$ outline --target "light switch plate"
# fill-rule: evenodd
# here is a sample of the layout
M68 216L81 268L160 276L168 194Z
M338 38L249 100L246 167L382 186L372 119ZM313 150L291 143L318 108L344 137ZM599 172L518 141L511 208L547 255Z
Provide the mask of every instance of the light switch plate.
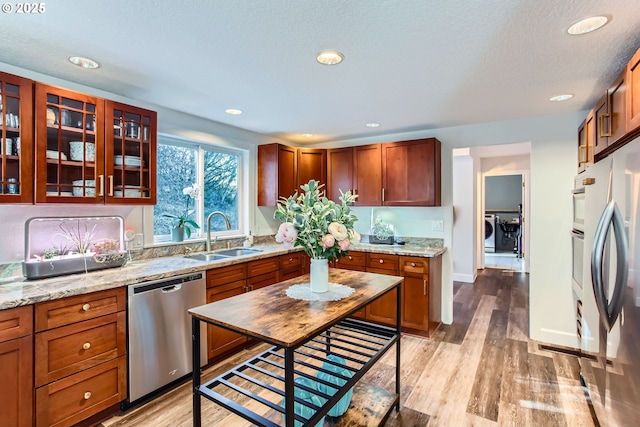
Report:
M143 247L143 234L139 233L141 234L135 234L133 241L131 242L132 244L132 249L142 249Z
M436 220L432 221L432 231L443 231L444 227L443 220Z

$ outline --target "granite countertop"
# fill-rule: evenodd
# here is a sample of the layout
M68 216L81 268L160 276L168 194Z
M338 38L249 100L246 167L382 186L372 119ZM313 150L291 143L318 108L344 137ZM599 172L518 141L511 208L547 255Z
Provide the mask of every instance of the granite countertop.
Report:
M122 267L37 280L27 280L22 276L0 277L0 310L61 298L130 285L141 282L157 280L179 275L204 271L211 269L298 251L302 249L287 250L280 244L262 244L251 247L262 253L233 257L228 259L212 261L203 261L187 258L182 255L130 261ZM363 244L352 246L352 250L370 252L429 257L435 257L445 252L446 248L434 248L415 246L385 245Z

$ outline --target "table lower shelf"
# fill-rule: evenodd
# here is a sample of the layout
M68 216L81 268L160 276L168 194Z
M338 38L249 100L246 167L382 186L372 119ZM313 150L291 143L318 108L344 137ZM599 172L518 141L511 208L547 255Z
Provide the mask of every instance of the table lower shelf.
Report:
M382 424L398 401L398 394L357 382L399 339L395 329L354 319L344 319L294 350L293 372L285 372L285 349L276 346L269 349L197 388L195 393L212 401L259 426L274 427L282 425L284 408L282 404L285 393L285 378L304 377L319 384L334 388L339 387L316 376L320 372L331 375L345 382L333 396L317 390L298 385L296 387L316 395L326 402L318 406L297 398L296 402L310 408L312 414L308 419L296 414L295 419L304 425L316 425L349 389L355 388L349 410L342 417L325 419L333 426L376 426ZM331 363L342 368L343 375L327 369L323 364L329 354L341 357L346 364Z

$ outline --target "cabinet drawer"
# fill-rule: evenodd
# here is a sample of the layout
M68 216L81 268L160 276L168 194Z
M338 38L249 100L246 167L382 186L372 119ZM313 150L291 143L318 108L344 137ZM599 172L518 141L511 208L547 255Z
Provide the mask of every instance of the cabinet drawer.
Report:
M417 276L428 275L428 259L420 257L416 257L400 256L400 270L404 276L405 275L410 276L408 275Z
M279 282L279 271L272 271L274 272L267 273L254 277L247 279L247 285L250 291L262 288L268 286L272 285Z
M246 279L246 263L242 263L224 267L208 270L206 274L206 278L207 288L238 281Z
M279 281L283 281L298 277L302 275L302 271L300 266L296 267L294 267L282 270L280 270L279 275Z
M63 427L70 426L120 402L126 398L126 357L120 357L43 387L36 389L36 427Z
M372 268L386 270L399 270L399 263L398 256L390 254L366 253L366 263L367 269Z
M285 269L296 266L300 266L302 258L302 253L292 253L279 256L279 269Z
M0 342L4 342L10 340L31 334L33 331L33 306L31 305L0 311Z
M207 295L220 295L225 294L232 290L238 289L242 289L243 293L246 289L247 284L245 280L240 280L220 285L213 287L207 289ZM212 302L208 300L207 302Z
M277 271L279 268L279 261L277 256L268 258L251 261L247 262L247 277L253 277L267 273Z
M346 256L335 260L335 265L337 268L352 269L349 267L365 267L366 261L365 253L356 251L352 251Z
M125 310L126 302L126 296L125 287L103 291L45 302L36 304L35 313L35 324L36 332L67 325L91 319Z
M36 354L35 372L36 386L40 386L124 355L126 347L126 321L125 312L116 313L36 334L35 344Z

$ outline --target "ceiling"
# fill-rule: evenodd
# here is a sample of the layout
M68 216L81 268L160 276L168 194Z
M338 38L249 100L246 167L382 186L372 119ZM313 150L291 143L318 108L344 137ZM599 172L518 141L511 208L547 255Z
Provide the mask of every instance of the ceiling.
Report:
M3 13L0 17L0 62L253 131L301 144L305 144L590 109L640 45L640 10L637 0L287 0L174 0L170 2L153 0L62 0L47 2L44 14ZM596 32L581 36L568 36L567 27L582 18L599 14L611 16L611 22ZM339 50L345 57L343 62L332 67L316 63L316 54L325 49ZM85 70L70 64L66 59L73 55L89 56L102 64L98 70ZM574 99L559 103L548 102L551 95L574 93ZM243 115L225 114L227 108L241 108ZM377 129L364 126L370 121L382 124Z

